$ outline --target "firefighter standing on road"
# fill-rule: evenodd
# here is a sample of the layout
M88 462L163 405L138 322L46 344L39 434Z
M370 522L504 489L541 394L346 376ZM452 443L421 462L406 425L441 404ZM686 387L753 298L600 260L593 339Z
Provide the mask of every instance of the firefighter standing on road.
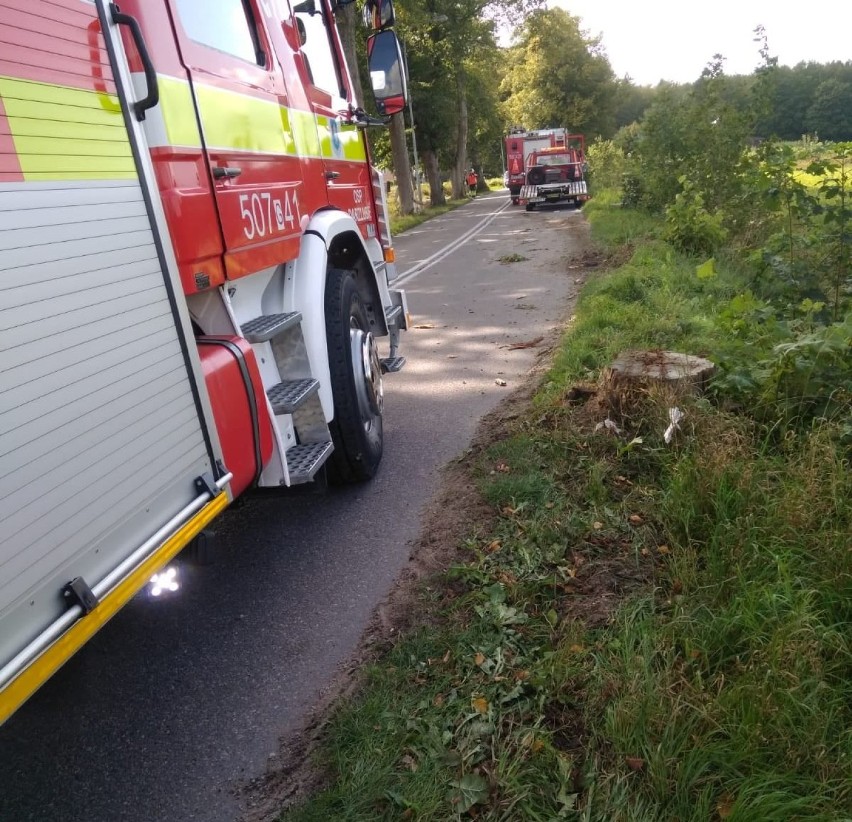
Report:
M466 181L469 188L469 193L471 197L476 197L477 186L478 178L475 170L472 166L470 170L466 176Z

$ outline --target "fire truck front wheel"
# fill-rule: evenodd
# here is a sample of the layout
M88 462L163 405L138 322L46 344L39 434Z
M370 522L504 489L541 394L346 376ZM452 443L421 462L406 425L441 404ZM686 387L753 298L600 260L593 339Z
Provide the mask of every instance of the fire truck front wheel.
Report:
M381 365L375 340L370 330L366 310L351 271L331 268L327 274L325 298L326 331L334 409L334 418L329 426L334 444L334 450L328 462L329 480L336 484L360 482L373 477L381 460L383 447L383 390Z

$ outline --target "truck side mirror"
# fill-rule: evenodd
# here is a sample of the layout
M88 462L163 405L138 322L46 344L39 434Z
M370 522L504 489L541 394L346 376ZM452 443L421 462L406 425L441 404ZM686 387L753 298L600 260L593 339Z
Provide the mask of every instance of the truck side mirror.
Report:
M363 10L363 18L365 26L375 31L380 31L395 24L395 15L392 0L366 0Z
M394 32L387 30L369 36L367 44L368 65L377 111L382 115L389 116L402 111L406 105L407 93L407 84L400 44Z

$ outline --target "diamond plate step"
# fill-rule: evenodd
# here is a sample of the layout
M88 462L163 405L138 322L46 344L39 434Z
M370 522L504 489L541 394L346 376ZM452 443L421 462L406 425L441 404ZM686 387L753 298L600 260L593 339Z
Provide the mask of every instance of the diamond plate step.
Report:
M267 341L287 329L301 323L302 316L300 312L291 312L269 315L262 315L253 319L242 325L243 336L251 343L259 343Z
M291 414L303 403L319 389L319 380L309 378L304 379L288 380L281 382L266 391L275 414Z
M333 450L333 442L324 442L294 445L289 448L285 453L291 484L298 484L311 481Z
M406 360L405 356L398 356L394 357L390 357L381 359L381 368L383 373L394 373L401 370L405 364Z
M395 305L388 309L387 308L385 313L387 325L390 326L396 325L403 312L403 309L401 305Z

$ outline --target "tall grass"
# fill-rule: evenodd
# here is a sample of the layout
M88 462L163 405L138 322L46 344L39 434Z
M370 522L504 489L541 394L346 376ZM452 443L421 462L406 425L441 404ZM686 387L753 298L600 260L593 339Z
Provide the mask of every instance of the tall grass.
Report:
M722 267L709 279L658 239L656 227L601 199L589 213L596 237L632 237L623 267L590 281L532 409L469 459L472 475L495 517L470 524L457 566L428 581L415 605L426 617L422 626L400 638L366 670L360 694L334 712L318 762L331 777L325 790L283 817L288 820L571 820L597 822L850 820L852 816L852 481L844 417L769 421L725 400L723 384L711 398L682 395L677 401L686 414L672 443L663 440L671 396L646 386L614 399L603 383L587 396L614 355L624 348L671 348L694 354L772 350L764 329L730 313L744 283L735 269ZM620 432L599 425L611 413Z

